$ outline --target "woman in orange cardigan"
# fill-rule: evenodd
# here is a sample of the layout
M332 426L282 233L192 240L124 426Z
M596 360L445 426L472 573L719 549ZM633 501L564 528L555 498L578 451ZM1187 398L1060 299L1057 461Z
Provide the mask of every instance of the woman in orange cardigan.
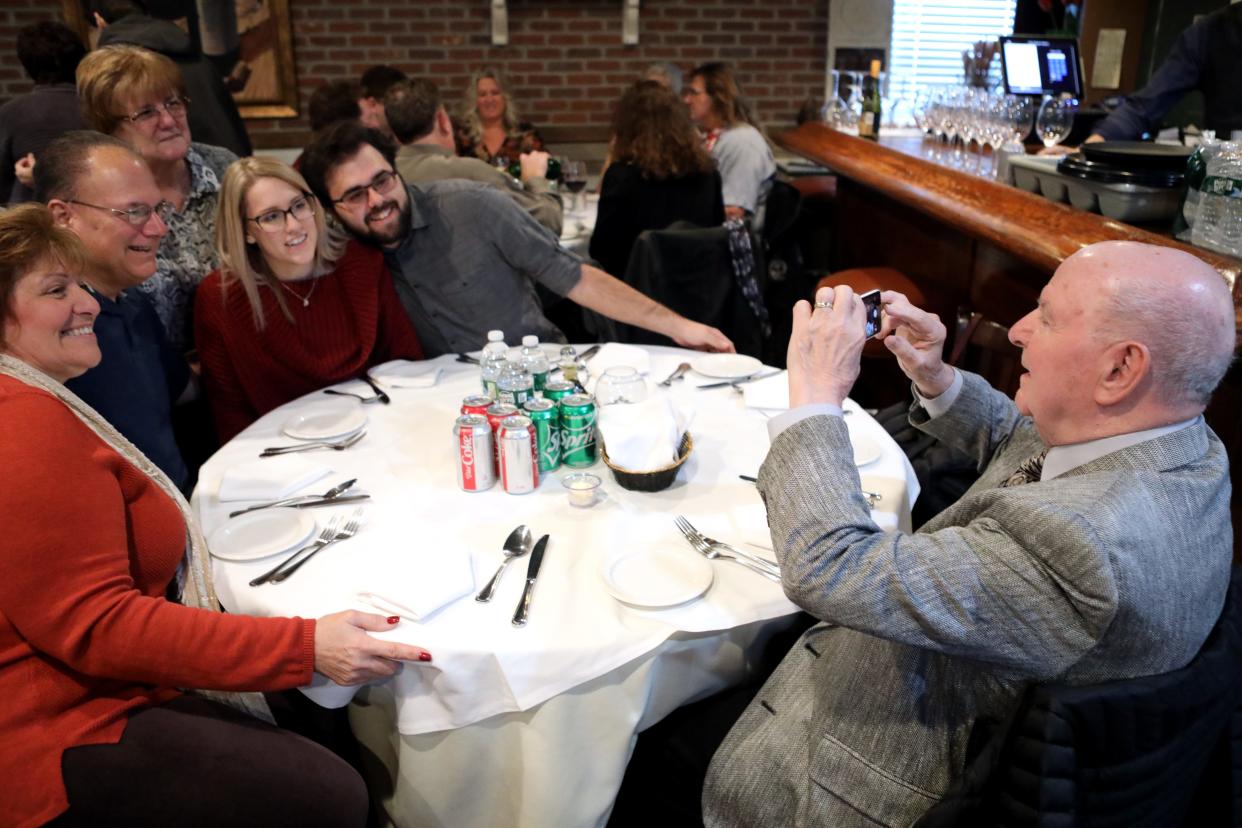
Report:
M424 649L373 639L365 631L391 628L397 619L349 611L313 620L221 614L212 589L204 541L184 499L165 475L61 383L96 365L101 357L91 329L99 306L78 282L85 255L75 235L55 225L46 207L31 204L0 212L0 434L0 466L7 478L0 495L0 692L0 823L6 826L67 825L363 825L368 807L363 782L349 766L321 747L237 711L267 714L260 692L307 685L316 671L344 685L392 676L402 660L431 660ZM217 701L183 694L181 687L213 692ZM176 576L181 604L163 597Z

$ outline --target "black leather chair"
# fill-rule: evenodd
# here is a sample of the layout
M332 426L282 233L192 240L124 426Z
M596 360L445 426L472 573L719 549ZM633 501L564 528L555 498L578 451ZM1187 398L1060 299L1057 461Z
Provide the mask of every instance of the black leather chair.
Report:
M738 352L760 357L763 345L763 336L755 315L737 285L729 242L729 231L725 227L682 228L676 225L667 230L642 232L634 243L624 281L632 287L689 319L717 327L732 340ZM672 345L668 338L636 327L615 322L593 313L590 323L601 339L641 344ZM751 233L752 247L758 252L757 241Z
M1183 669L1160 675L1090 686L1036 686L1030 690L1010 722L984 741L954 789L916 823L917 828L952 826L1087 826L1097 828L1242 826L1242 567L1235 567L1224 610L1217 624L1195 659Z

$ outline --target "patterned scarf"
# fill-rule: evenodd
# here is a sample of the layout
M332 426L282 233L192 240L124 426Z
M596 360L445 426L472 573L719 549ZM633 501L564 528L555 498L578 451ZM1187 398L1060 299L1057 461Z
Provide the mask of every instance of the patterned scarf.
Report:
M184 605L218 612L222 611L211 580L206 541L188 503L174 484L162 471L97 412L59 382L22 361L0 353L0 374L8 376L53 395L66 405L97 437L151 479L179 509L186 529L185 555L177 573L178 596ZM190 690L196 694L223 703L265 721L275 723L263 695L256 692L244 693L198 690Z
M735 278L738 287L759 324L762 335L765 340L771 336L771 328L770 319L759 282L749 227L744 219L728 219L724 225L729 234L729 245Z

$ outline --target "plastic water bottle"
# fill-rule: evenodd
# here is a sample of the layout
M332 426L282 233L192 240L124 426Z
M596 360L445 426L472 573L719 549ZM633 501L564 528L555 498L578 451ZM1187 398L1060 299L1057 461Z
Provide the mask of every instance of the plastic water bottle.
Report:
M1242 256L1242 143L1223 142L1215 156L1208 161L1205 179L1201 185L1198 212L1191 236L1194 245L1209 248L1234 257Z
M1185 175L1185 188L1178 213L1175 217L1173 232L1175 237L1184 241L1191 241L1192 228L1197 220L1200 197L1200 189L1206 176L1207 163L1218 154L1220 146L1215 137L1215 132L1211 130L1204 130L1200 144L1188 159Z
M531 376L533 383L533 390L541 395L547 383L550 367L549 362L543 350L539 345L538 337L534 335L527 335L522 338L521 364L525 371Z
M498 401L512 404L521 409L527 401L534 398L533 380L530 374L526 372L520 364L512 361L506 360L497 381L498 393Z
M488 341L484 348L480 359L481 373L481 383L483 392L494 400L498 398L497 382L506 359L507 346L503 340L503 332L499 330L490 330L488 334Z

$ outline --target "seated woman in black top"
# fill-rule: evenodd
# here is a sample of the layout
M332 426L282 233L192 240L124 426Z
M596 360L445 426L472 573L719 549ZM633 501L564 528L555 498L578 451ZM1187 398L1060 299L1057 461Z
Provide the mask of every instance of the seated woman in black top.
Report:
M720 225L725 220L720 178L683 104L670 90L651 80L635 83L619 100L613 119L612 160L603 177L597 220L588 252L607 272L619 277L625 274L632 244L643 230L662 230L677 220L704 226Z

